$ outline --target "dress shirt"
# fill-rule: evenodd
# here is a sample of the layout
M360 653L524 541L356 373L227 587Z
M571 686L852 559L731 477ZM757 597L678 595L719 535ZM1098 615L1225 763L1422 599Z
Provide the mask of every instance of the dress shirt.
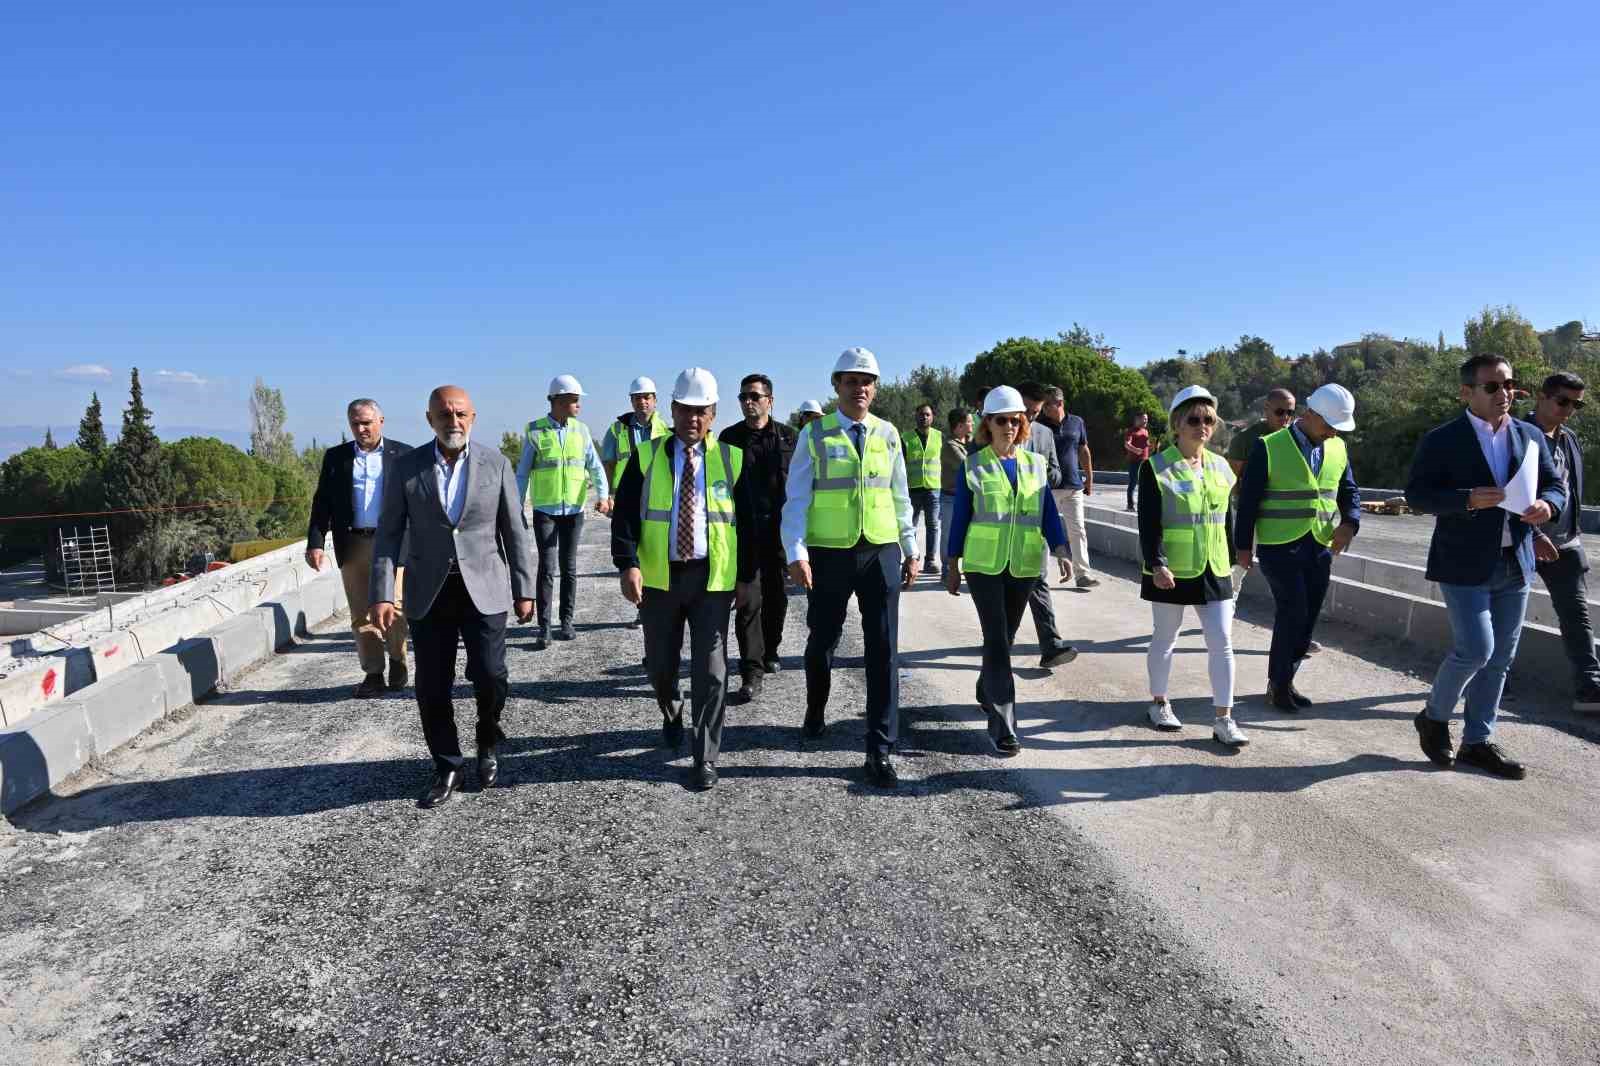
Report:
M1511 458L1510 431L1511 417L1507 415L1498 430L1493 429L1489 423L1468 410L1467 415L1496 486L1503 488L1509 480L1511 472L1509 468ZM1509 524L1510 513L1498 507L1502 526L1501 547L1512 547L1512 541Z
M706 504L706 464L705 443L703 439L693 447L693 451L697 457L696 482L696 513L691 517L693 544L691 559L698 560L708 558ZM673 471L672 504L668 530L669 561L685 561L680 554L677 537L680 517L681 485L688 449L681 446L673 450Z
M811 432L822 420L815 420L802 429L789 470L781 528L782 539L789 561L809 561L805 539L808 513L812 495L812 465L810 451ZM916 536L903 451L898 444L892 451L891 490L894 499L900 546L906 558L921 558ZM841 413L837 412L842 427L853 440L852 428L860 424ZM891 425L889 431L899 436Z
M436 470L440 503L450 524L454 527L459 525L465 502L466 469L470 458L470 444L464 447L453 465L447 462L436 440L434 446Z
M363 529L376 529L379 520L384 471L383 456L383 441L381 440L369 451L362 450L359 445L355 446L352 476L352 528Z
M591 438L585 451L584 460L590 481L602 501L609 498L609 485L597 451ZM516 472L519 499L526 500L528 482L536 455L536 451L526 436ZM555 516L563 516L584 513L586 500L574 506L561 503L535 508L540 512ZM559 446L564 449L568 423L557 423L554 428Z

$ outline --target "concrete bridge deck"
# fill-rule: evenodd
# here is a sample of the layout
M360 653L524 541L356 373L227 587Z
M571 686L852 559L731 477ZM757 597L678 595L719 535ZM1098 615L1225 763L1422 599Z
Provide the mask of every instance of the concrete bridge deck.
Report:
M1409 726L1433 665L1392 644L1330 626L1303 685L1319 705L1293 718L1260 706L1266 619L1248 605L1235 631L1250 748L1232 755L1209 742L1199 632L1185 629L1172 687L1185 732L1161 735L1142 727L1144 608L1128 565L1106 560L1100 590L1056 594L1065 630L1085 654L1051 675L1030 668L1031 622L1019 648L1025 754L1010 763L991 758L971 695L979 640L971 607L924 579L902 602L903 789L886 795L860 786L860 639L846 636L827 738L801 743L803 598L793 599L784 662L757 706L731 709L720 786L701 796L677 784L684 757L666 753L604 549L605 522L590 522L583 543L579 642L532 653L527 629L513 630L506 786L427 813L413 807L428 772L411 694L360 704L345 699L356 673L348 634L330 629L238 680L230 692L156 728L0 831L0 1037L6 1063L549 1062L1043 1062L1574 1063L1600 1060L1600 756L1595 730L1532 687L1507 712L1502 738L1532 769L1521 784L1428 767Z

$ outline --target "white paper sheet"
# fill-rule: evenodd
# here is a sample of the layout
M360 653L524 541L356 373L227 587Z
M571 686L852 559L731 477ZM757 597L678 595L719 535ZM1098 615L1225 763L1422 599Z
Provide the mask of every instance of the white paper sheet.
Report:
M1505 497L1499 506L1513 514L1522 515L1537 499L1538 488L1539 442L1529 441L1522 461L1514 476L1504 485Z

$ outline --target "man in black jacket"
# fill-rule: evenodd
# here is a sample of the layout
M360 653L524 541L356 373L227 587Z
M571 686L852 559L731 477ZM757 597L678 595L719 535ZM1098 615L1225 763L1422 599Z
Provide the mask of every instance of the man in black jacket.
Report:
M347 418L354 440L326 450L312 502L305 560L314 569L322 569L327 533L332 532L334 557L341 571L353 631L364 676L354 693L356 698L371 698L385 691L384 662L387 651L389 689L402 689L408 681L405 652L407 631L403 618L385 636L369 619L369 583L374 539L379 523L386 465L410 450L410 446L383 436L384 415L378 403L370 398L358 398L347 406Z
M1534 543L1537 571L1545 584L1555 610L1574 677L1575 709L1582 712L1600 711L1600 662L1596 658L1593 629L1588 611L1586 577L1589 567L1581 538L1581 502L1583 498L1583 468L1581 448L1573 431L1564 425L1584 404L1585 381L1573 373L1556 371L1544 380L1530 422L1540 429L1560 477L1566 487L1569 504L1558 517L1534 530Z

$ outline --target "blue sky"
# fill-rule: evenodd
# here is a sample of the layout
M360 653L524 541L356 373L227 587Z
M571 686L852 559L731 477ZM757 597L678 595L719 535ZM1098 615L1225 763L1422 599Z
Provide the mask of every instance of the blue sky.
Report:
M644 371L666 387L684 365L710 366L731 398L741 372L767 370L783 411L825 392L831 358L851 343L874 348L891 377L924 362L957 366L1007 335L1052 335L1076 320L1104 333L1129 364L1260 333L1287 355L1378 331L1431 338L1486 304L1514 303L1541 328L1579 317L1600 324L1600 5L1592 3L1106 4L357 4L187 5L12 3L0 17L0 236L0 424L75 425L91 387L120 410L129 366L141 367L160 424L242 429L254 376L283 388L297 440L337 438L345 399L371 393L387 405L393 435L421 441L425 392L447 379L470 388L488 434L541 414L550 376L575 371L592 395L584 416L596 427L625 407L625 382Z

